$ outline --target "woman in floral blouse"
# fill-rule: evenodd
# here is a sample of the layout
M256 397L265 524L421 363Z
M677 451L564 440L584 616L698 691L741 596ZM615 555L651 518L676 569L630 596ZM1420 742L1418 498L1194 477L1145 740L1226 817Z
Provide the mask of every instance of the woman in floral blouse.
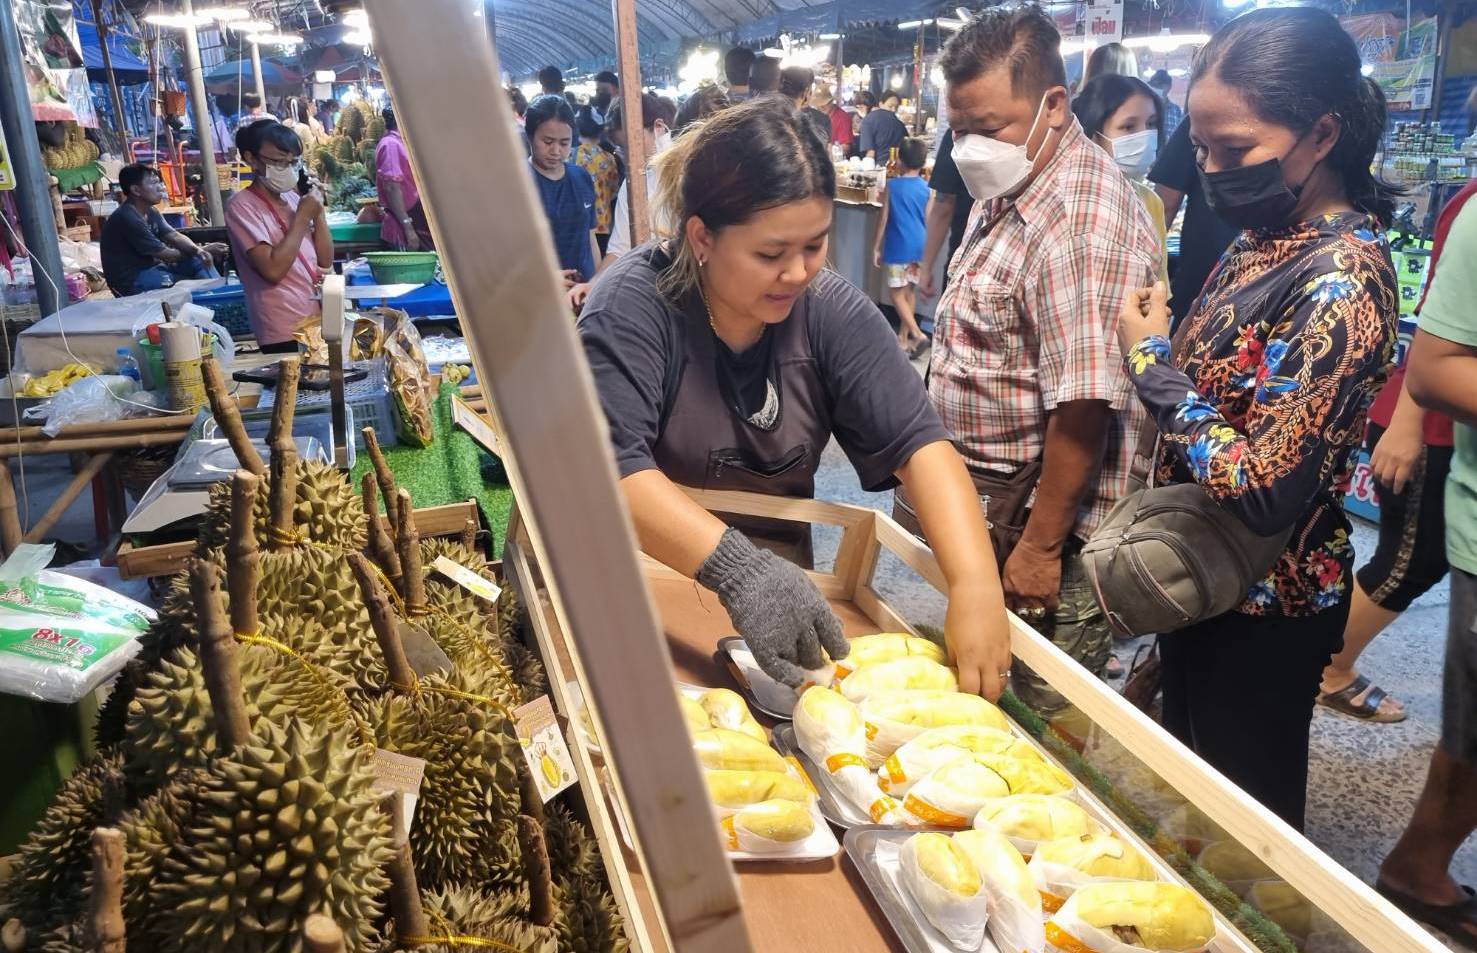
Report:
M580 141L573 161L589 173L594 183L596 199L596 235L600 250L603 255L612 230L613 206L620 181L620 173L615 159L600 143L603 127L594 110L586 105L577 113L577 131Z
M1305 806L1309 727L1322 669L1339 647L1348 610L1353 552L1342 502L1369 405L1391 364L1398 311L1397 282L1380 226L1391 214L1391 194L1370 175L1370 163L1386 120L1380 88L1361 76L1358 49L1330 13L1303 7L1259 10L1239 17L1217 33L1196 60L1189 99L1191 133L1207 199L1220 216L1245 229L1227 250L1171 345L1164 285L1130 294L1118 328L1130 375L1161 433L1160 482L1195 482L1260 535L1293 529L1286 550L1235 611L1161 638L1165 725L1196 752L1294 826L1301 827Z

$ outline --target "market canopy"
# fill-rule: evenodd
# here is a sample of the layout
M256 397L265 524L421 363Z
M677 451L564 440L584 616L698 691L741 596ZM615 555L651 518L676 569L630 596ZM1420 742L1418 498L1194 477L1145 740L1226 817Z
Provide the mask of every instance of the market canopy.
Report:
M248 90L254 87L254 70L250 59L237 59L223 62L206 73L204 79L209 91L216 93L235 91L238 81L243 82ZM264 57L261 61L264 85L268 88L295 90L302 86L303 74Z
M149 65L130 50L128 38L116 32L109 31L108 47L117 81L122 85L131 85L147 82L149 78ZM76 25L85 65L90 80L106 81L107 77L102 55L101 42L94 24L78 15Z

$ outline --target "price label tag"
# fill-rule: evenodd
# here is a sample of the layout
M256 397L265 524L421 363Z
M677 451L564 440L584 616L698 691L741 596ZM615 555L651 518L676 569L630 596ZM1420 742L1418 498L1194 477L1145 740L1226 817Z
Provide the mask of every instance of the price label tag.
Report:
M570 754L549 698L545 694L514 710L515 726L520 746L532 777L544 803L575 783L577 779Z
M373 787L377 790L396 793L396 808L407 832L411 829L420 787L426 766L425 760L406 756L377 747L372 758L371 768L374 775Z
M445 556L439 556L431 563L431 568L473 595L495 604L501 592L500 587L485 577Z

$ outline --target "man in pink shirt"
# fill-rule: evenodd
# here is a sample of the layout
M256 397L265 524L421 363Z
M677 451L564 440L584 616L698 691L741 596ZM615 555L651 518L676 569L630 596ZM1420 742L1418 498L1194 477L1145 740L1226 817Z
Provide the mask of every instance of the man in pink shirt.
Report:
M295 350L294 330L321 320L318 289L322 274L332 268L334 248L320 189L304 175L301 161L302 145L296 133L278 122L260 122L238 132L237 144L242 160L252 168L254 184L233 196L226 207L226 222L237 269L242 282L252 331L264 352L282 352Z
M382 113L387 131L377 144L375 154L376 186L383 212L381 237L384 242L394 248L406 250L430 250L433 246L428 222L419 195L405 144L398 130L393 109L387 106Z

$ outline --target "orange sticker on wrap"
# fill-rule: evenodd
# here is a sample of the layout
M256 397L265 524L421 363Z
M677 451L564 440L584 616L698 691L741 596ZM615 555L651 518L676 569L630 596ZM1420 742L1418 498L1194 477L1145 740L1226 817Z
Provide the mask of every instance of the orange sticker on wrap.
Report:
M903 808L907 811L930 825L960 829L970 827L970 820L963 816L939 808L925 801L910 793L903 802Z
M1048 922L1045 926L1046 940L1065 953L1095 953L1092 949L1074 936L1061 929L1055 922Z
M824 764L829 773L836 773L843 768L849 766L857 766L866 767L864 759L857 755L850 753L841 753L829 756Z
M851 667L843 663L838 663L835 668L834 673L834 681L839 682L845 679L845 678L854 671Z
M883 797L872 803L869 808L869 815L875 823L881 823L886 816L896 810L898 806L897 802L893 799L889 797Z
M1043 910L1047 913L1056 913L1066 902L1066 898L1044 891L1040 891Z
M735 826L734 814L722 819L720 824L725 836L725 845L728 851L739 851L739 841Z
M896 755L891 755L885 761L883 767L885 775L882 779L882 786L886 788L892 785L900 783L907 779L906 773Z
M864 722L865 732L867 740L874 740L879 731L879 727L869 722Z

